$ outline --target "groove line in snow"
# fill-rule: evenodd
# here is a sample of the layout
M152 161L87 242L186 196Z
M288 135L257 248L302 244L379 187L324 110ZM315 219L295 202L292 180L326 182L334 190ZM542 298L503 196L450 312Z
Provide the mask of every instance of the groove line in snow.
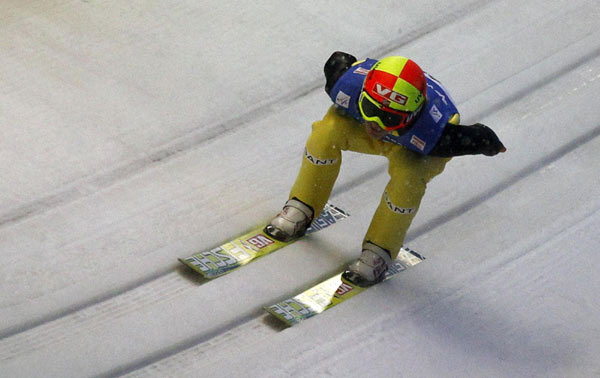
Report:
M98 190L108 187L121 180L134 175L154 164L180 154L197 147L228 132L232 132L247 125L271 112L284 102L294 101L307 95L317 90L321 90L324 81L319 78L298 89L292 90L290 96L282 96L283 100L275 101L243 114L231 120L210 127L208 131L204 130L193 132L172 142L166 147L142 159L137 160L115 169L82 179L72 187L41 199L5 215L0 215L0 227L7 226L86 196ZM130 284L106 294L95 297L90 300L80 304L12 328L0 331L0 340L7 338L81 311L88 307L94 306L154 281L163 278L172 271L163 271ZM479 0L460 9L453 11L451 15L440 15L439 19L433 20L420 28L387 43L371 51L368 55L381 56L438 29L459 21L473 12L495 1L496 0ZM226 125L237 124L235 128ZM444 19L444 23L439 23L440 19Z
M171 271L134 286L130 286L124 290L72 309L33 324L27 324L22 327L0 335L0 350L5 349L1 354L1 361L11 360L20 354L66 340L73 336L91 329L89 323L93 322L96 328L119 317L124 316L143 307L169 299L176 295L181 295L195 286L190 286L188 280L183 280ZM600 124L594 128L538 160L530 164L488 190L460 204L411 232L411 240L433 230L449 222L461 214L479 205L563 157L578 148L582 147L600 135ZM260 316L260 314L249 318L238 319L218 332L213 332L209 335L200 335L193 339L173 347L170 354L178 353L183 350L196 346ZM158 357L144 361L145 366L170 355L164 353ZM576 65L571 65L571 69L575 69L589 59L585 59ZM121 371L132 371L136 369L129 368ZM64 333L66 327L71 331ZM359 182L365 182L362 176ZM29 332L37 328L37 332ZM347 185L344 190L350 190ZM504 104L509 106L512 102Z
M530 164L480 195L465 202L427 223L411 234L415 236L428 232L450 221L460 214L479 205L556 161L600 135L600 125L538 160ZM231 337L231 333L258 319L261 315L253 314L235 320L229 324L214 330L207 334L202 334L150 355L141 360L111 370L105 376L115 376L135 371L174 355L214 342L225 336ZM112 302L117 296L124 295L131 290L140 288L144 285L149 285L168 276L164 273L142 284L114 293L95 301L63 313L48 320L29 325L9 334L0 335L0 339L13 336L28 331L52 321L59 321L76 313L80 315L89 307L106 303L106 307L101 312L105 317L96 318L94 314L90 317L97 320L108 321L114 317L116 308ZM149 161L145 158L143 164L124 171L125 175L121 176L113 171L109 176L114 176L117 181L133 174L151 164L176 155L214 138L219 137L220 133L204 140L198 139L198 143L185 146L168 151L164 150L157 153L157 160ZM61 325L57 323L57 328L48 328L45 333L24 338L24 346L40 341L39 336L46 337L49 343L64 340L56 336L56 332L60 331ZM599 50L595 50L582 59L565 67L559 77L579 67L584 63L598 56ZM157 293L164 297L169 297L174 291L184 290L178 280L172 286L163 286L163 291ZM494 105L485 115L501 110L510 105L518 99L512 99ZM266 106L255 114L258 119L273 110L270 107L278 104L274 103ZM355 185L346 185L341 191L342 193L363 182L364 176L359 180L355 180ZM110 186L111 182L104 175L101 179L97 177L91 181L106 181L106 186ZM13 357L30 349L11 349ZM313 88L308 86L306 91L297 97L304 96L319 87ZM524 90L518 91L518 96L524 97L532 92ZM71 201L72 199L57 200L54 205L58 205ZM0 227L5 224L4 218L0 218ZM38 213L38 209L24 216ZM74 195L86 195L78 192ZM368 175L375 174L369 171ZM126 313L116 314L120 316ZM40 347L47 345L42 343Z
M0 215L0 228L14 224L57 207L67 204L113 185L167 160L175 157L237 130L244 128L274 111L287 103L295 101L321 89L323 84L323 78L318 78L292 90L277 99L223 122L219 122L201 129L197 129L165 143L163 147L148 153L143 157L109 170L84 177L64 188L56 192ZM417 29L385 44L369 52L371 56L381 56L388 52L441 28L449 25L467 16L473 11L492 3L495 0L480 0L449 14L440 14L438 19L433 20ZM443 19L444 23L438 22Z
M189 280L172 271L170 274L148 282L140 286L131 289L109 299L77 309L31 327L15 330L13 334L0 339L0 362L10 361L22 354L36 350L77 337L101 328L116 319L123 317L147 307L161 303L186 294L195 289L197 285L190 285Z
M594 138L600 135L600 125L587 133L575 139L552 153L529 165L512 176L480 195L468 201L445 213L412 232L413 238L438 227L452 220L458 214L474 207L499 193L555 161ZM30 331L47 323L56 322L53 326L44 330L42 334L27 336L23 338L23 345L31 345L32 341L39 342L45 337L47 341L39 344L38 348L62 340L55 336L61 327L61 320L67 321L72 320L71 316L78 316L85 312L87 308L112 301L116 297L127 294L128 291L134 290L146 285L152 285L154 281L163 279L170 273L163 273L139 284L129 286L124 290L112 293L99 299L66 311L35 323L29 324L16 330L0 335L0 339L9 338L9 347L12 353L2 355L4 359L10 359L22 352L29 350L25 347L17 348L10 342L15 340L13 336ZM212 333L212 336L203 335L174 347L167 353L162 353L154 358L145 359L143 365L151 364L170 355L206 342L230 330L225 328L219 333ZM598 56L598 49L566 67L559 76L563 75L579 67L590 60ZM163 297L169 297L170 292L180 290L180 285L175 285L169 290L160 292ZM502 108L496 107L492 111L498 111L518 100L519 98L511 97L511 101L504 101ZM360 182L365 182L362 177L353 185L347 185L342 188L342 192L349 190ZM232 323L233 328L253 319L243 319ZM136 368L124 368L119 371L132 371L141 367L143 363L136 363ZM531 91L521 90L521 97L528 95ZM107 309L111 309L112 303L106 303ZM116 313L112 312L107 319L111 319ZM369 171L369 175L375 174ZM159 286L163 286L161 281Z
M247 338L257 342L275 332L267 325L254 326L252 332L256 332L250 337L247 330L239 329L240 335L236 334L236 328L226 329L221 333L215 333L213 338L202 337L197 339L199 343L187 342L156 355L157 358L146 358L145 363L137 362L131 366L117 369L106 377L115 377L132 373L131 377L146 376L151 372L165 372L155 365L154 370L150 366L168 358L173 358L177 360L167 363L171 368L178 371L188 365L193 365L194 358L189 360L188 356L197 356L203 354L211 345L203 345L203 343L213 342L218 344L221 342L220 338L224 337L236 339L241 338ZM464 203L434 219L412 233L412 239L431 231L454 219L466 211L479 205L511 187L577 149L583 147L594 139L600 136L600 125L594 129L555 151L544 158L533 163L501 183L480 195ZM257 322L260 315L235 323L235 327L250 321ZM140 375L133 374L136 370L147 368L149 370L139 371ZM173 357L181 353L181 356Z

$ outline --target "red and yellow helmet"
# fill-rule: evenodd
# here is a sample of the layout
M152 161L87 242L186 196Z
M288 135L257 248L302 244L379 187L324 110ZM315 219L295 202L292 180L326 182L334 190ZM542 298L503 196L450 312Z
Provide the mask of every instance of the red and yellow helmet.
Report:
M362 117L367 121L373 121L386 130L395 130L400 131L409 129L422 108L426 100L426 80L422 69L413 61L407 58L399 56L391 56L379 61L372 67L364 81L362 92L359 99L359 107Z

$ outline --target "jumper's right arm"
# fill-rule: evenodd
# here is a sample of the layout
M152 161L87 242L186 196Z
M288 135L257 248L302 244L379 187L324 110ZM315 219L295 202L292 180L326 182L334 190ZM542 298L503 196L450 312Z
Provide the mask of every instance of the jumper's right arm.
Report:
M505 152L507 150L492 129L480 123L469 126L448 124L439 140L429 155L441 157L447 157L482 154L488 156L493 156L501 152Z

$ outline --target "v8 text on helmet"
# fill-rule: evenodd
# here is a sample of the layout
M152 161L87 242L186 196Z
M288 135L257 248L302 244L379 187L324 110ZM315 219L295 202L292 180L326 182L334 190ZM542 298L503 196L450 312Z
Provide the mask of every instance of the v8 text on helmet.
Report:
M361 115L367 121L375 122L385 130L408 131L426 102L426 78L421 68L413 61L407 58L399 56L391 56L378 61L371 69L365 79L358 104Z

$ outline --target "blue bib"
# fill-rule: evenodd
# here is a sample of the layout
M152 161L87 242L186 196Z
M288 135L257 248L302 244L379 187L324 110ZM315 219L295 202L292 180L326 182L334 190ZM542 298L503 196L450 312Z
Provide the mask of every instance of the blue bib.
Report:
M421 154L426 155L430 152L438 141L449 119L458 112L457 107L441 83L426 73L425 74L427 84L426 93L427 101L421 115L415 120L415 124L406 134L400 135L396 132L390 132L384 137L383 141L400 145ZM360 122L364 122L358 107L358 102L367 73L378 60L370 59L366 60L349 68L338 80L330 92L330 96L333 102L350 116Z

